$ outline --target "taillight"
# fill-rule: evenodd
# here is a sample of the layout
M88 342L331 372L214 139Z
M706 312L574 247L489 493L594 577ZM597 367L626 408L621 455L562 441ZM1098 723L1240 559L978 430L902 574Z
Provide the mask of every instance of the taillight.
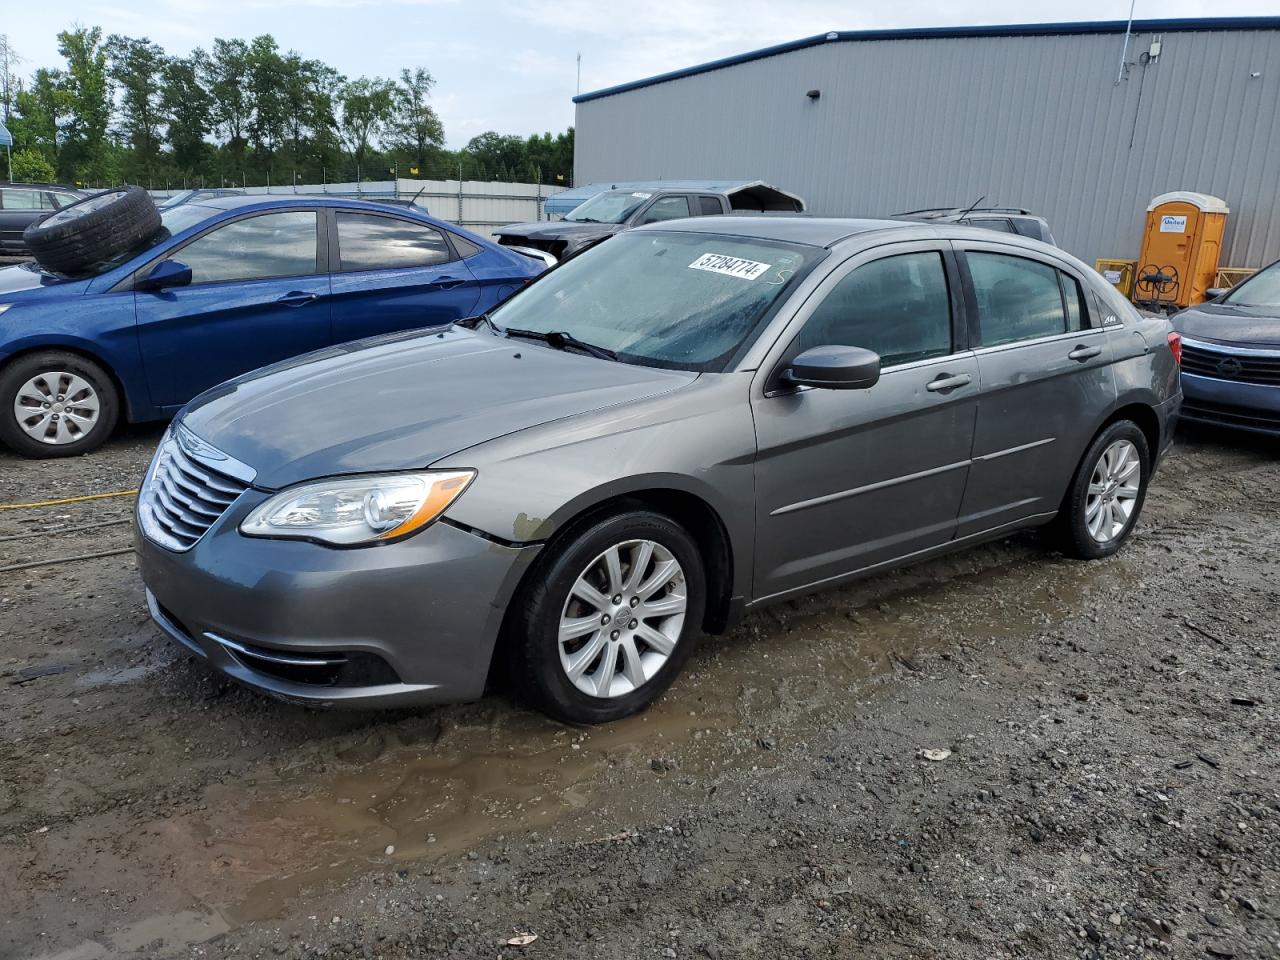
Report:
M1176 332L1170 332L1168 335L1168 343L1176 364L1181 365L1182 361L1182 338L1180 334Z

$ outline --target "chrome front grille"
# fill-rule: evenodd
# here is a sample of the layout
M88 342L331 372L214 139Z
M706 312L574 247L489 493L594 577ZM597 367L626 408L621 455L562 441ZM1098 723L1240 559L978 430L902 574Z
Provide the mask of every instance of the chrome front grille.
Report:
M143 533L153 541L173 551L184 551L192 547L209 528L250 485L245 481L210 467L208 453L223 455L179 429L166 437L158 450L139 495L138 514ZM236 468L241 466L227 459L227 465Z
M1221 345L1209 346L1183 338L1182 370L1189 374L1237 382L1275 386L1280 386L1280 351L1243 348Z

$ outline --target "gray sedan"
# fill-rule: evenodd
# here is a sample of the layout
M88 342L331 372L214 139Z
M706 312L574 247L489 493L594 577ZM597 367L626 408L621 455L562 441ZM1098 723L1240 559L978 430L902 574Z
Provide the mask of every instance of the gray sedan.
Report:
M335 347L231 381L200 396L181 413L157 450L138 501L138 552L153 617L164 630L225 675L283 698L323 705L408 705L477 698L498 668L514 676L514 689L551 715L580 723L612 720L644 708L675 679L701 633L722 631L748 610L1034 526L1053 523L1064 549L1084 559L1112 555L1135 527L1156 461L1169 444L1180 401L1175 335L1166 320L1143 317L1083 263L1041 242L969 228L881 221L710 217L630 231L548 272L487 317Z

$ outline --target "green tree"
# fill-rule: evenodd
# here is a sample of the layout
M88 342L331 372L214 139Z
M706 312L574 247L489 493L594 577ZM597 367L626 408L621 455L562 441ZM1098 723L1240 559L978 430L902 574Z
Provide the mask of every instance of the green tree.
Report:
M133 151L125 168L126 176L144 183L152 182L160 164L161 128L164 124L164 92L163 75L167 61L163 49L146 38L138 39L112 34L106 43L110 77L120 90L119 130Z
M340 134L357 166L358 176L363 174L362 168L368 161L374 141L378 139L394 113L394 84L384 79L360 77L356 80L345 83L339 91L338 98L341 114L338 126Z
M408 153L416 163L421 175L425 173L429 156L438 156L444 145L444 129L439 117L427 101L436 82L429 71L421 67L412 71L403 68L394 92L394 112L388 130L394 146Z
M231 40L215 39L209 54L200 59L201 79L211 99L211 112L214 122L224 136L226 145L238 164L243 165L247 131L252 114L252 104L248 92L249 47L243 40Z
M172 58L164 64L160 98L160 108L167 122L166 138L172 149L172 159L178 170L188 175L204 169L210 155L210 146L206 139L212 131L212 99L199 80L201 59L206 55L197 49L189 58Z
M59 125L68 108L67 96L62 86L61 76L57 71L41 68L35 72L28 87L17 91L15 98L15 112L8 125L17 145L24 148L35 149L50 163L56 164L59 144Z
M116 173L107 149L107 134L111 111L107 56L100 27L78 27L58 34L58 50L66 61L66 67L59 77L60 86L66 97L67 119L60 125L61 144L58 151L58 174L62 179L76 181L93 181L114 180Z
M287 82L288 63L280 54L275 40L269 34L254 38L248 49L246 63L251 110L247 127L249 142L260 168L269 174L275 153L285 138L288 119L287 103L284 93Z
M518 136L500 134L490 130L470 139L462 153L473 162L473 170L471 175L477 178L504 179L514 179L525 164L525 142Z
M18 90L21 89L21 81L16 71L24 60L12 46L6 34L0 34L0 120L7 126L12 114L16 108L16 98Z
M52 163L40 152L33 148L29 148L13 152L9 177L12 181L49 183L56 179L56 171Z

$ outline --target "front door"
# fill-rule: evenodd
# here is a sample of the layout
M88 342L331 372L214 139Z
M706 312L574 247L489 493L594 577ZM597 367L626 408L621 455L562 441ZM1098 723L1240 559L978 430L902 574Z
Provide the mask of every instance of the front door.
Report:
M754 596L761 599L804 588L945 543L953 537L967 476L980 383L977 362L967 347L958 277L950 250L940 243L891 244L857 256L826 279L784 337L792 337L774 370L806 348L832 344L861 346L881 354L882 372L879 382L868 390L788 389L772 374L753 401L757 435L757 541Z
M192 268L191 285L134 293L139 341L153 403L163 408L182 404L209 387L250 370L331 344L329 282L319 244L320 230L318 211L292 209L247 216L218 225L166 256Z
M393 215L339 210L335 212L337 255L333 258L333 325L335 342L344 342L378 334L413 328L446 325L470 315L480 299L481 287L443 232L427 224Z
M1069 481L1095 428L1115 400L1110 343L1099 319L1092 317L1082 284L1064 264L1020 247L968 242L957 244L970 278L977 319L973 340L983 386L971 470L960 518L959 536L1056 511Z

